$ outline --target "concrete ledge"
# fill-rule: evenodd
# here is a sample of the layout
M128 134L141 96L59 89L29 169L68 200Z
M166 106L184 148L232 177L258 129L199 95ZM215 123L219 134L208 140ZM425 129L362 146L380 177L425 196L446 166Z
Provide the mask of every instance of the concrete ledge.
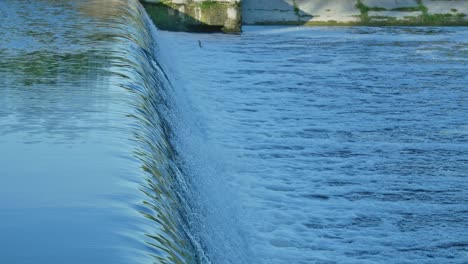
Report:
M468 26L468 0L142 0L149 14L160 29L168 30L191 31L210 31L241 32L241 24L282 25L302 25L373 26Z
M303 13L308 14L311 18L304 22L312 22L317 21L325 22L329 21L344 22L358 22L359 20L360 11L355 7L355 1L330 0L326 1L320 0L296 0L295 3L298 9Z
M241 31L241 25L240 0L143 0L142 2L151 18L160 29L175 31L197 31L201 32L222 31L228 33L236 33Z
M381 19L384 18L400 20L406 20L410 18L411 17L418 17L424 14L420 11L409 12L395 11L369 11L368 14L369 20L374 20L377 18Z
M373 7L377 7L384 8L388 10L398 8L414 7L417 8L419 4L418 5L418 1L414 0L388 0L384 1L380 0L361 0L362 3L367 6L372 8Z
M468 1L462 0L443 1L439 0L425 0L421 2L423 3L422 4L427 7L429 15L430 14L464 14L468 16Z
M243 24L249 24L276 25L287 24L319 26L325 25L366 26L468 26L468 0L242 0Z

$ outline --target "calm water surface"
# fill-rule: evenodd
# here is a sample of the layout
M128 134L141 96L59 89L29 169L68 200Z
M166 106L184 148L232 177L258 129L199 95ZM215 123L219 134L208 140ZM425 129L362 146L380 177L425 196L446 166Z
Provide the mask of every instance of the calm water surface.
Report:
M1 0L0 5L0 234L0 263L197 263L197 258L193 244L187 234L185 221L182 216L183 204L176 179L179 174L168 139L170 132L165 125L163 93L167 86L154 58L156 48L152 36L155 30L137 1L110 0L102 1L35 1Z
M468 28L324 28L250 27L241 35L169 33L156 30L137 1L118 0L52 1L2 0L0 4L0 263L234 263L466 263L468 243L467 173L468 169L468 76Z

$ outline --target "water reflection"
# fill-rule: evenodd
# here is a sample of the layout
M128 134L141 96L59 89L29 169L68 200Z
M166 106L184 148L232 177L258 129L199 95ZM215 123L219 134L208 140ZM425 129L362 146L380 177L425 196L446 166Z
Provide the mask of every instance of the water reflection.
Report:
M7 0L0 3L0 100L0 222L1 263L195 263L199 261L185 216L188 205L184 200L184 180L177 166L170 141L171 135L166 119L165 90L170 88L155 60L152 26L137 1L108 0L104 1L25 1Z

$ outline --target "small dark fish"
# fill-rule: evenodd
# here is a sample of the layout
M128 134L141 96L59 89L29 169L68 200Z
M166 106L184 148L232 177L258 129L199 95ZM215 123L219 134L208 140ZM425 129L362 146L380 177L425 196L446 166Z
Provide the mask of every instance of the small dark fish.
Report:
M200 40L198 40L198 44L200 48L202 48L202 44Z

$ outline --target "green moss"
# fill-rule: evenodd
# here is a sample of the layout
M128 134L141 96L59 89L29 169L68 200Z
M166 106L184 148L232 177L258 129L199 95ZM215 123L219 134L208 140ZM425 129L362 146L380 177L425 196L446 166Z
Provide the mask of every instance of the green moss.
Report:
M360 12L360 18L362 23L365 23L369 21L368 11L385 11L388 9L381 7L370 7L366 5L360 0L358 0L355 6Z
M360 10L361 13L367 13L369 11L369 7L364 4L363 4L361 0L358 0L355 6L356 8Z
M370 7L364 4L361 0L357 0L356 7L359 11L359 22L316 21L303 22L306 21L304 13L298 7L297 0L292 0L293 7L298 19L294 21L285 22L281 21L267 21L257 24L266 25L298 25L319 26L459 26L468 26L468 21L465 20L466 15L462 13L440 14L429 14L426 6L424 6L421 0L417 0L417 6L411 7L404 7L392 9L387 9L380 7ZM232 7L239 8L239 3L234 3L218 2L211 0L200 2L193 2L191 1L187 4L175 4L170 0L163 0L157 5L167 7L151 14L152 18L159 21L158 26L164 25L168 27L178 26L182 30L192 31L195 27L196 31L203 30L222 30L229 33L240 31L240 27L235 25L235 21L226 21L226 8ZM419 16L407 16L402 19L386 16L375 16L369 17L369 11L387 11L414 12L419 11L423 14ZM181 6L185 7L184 15L178 11ZM200 10L202 11L200 16ZM276 11L281 12L281 10Z
M387 11L387 9L382 7L368 7L368 11Z
M420 16L409 16L405 17L405 20L399 20L377 21L372 21L368 22L368 25L373 26L464 26L468 25L468 21L462 20L464 19L453 15L447 14L425 14Z
M359 22L340 22L332 20L328 20L330 21L310 21L305 24L307 26L341 26L345 27L350 26L359 26L363 24Z
M411 7L400 7L392 9L390 10L392 11L409 12L415 12L423 10L421 9L421 5L417 5L419 6Z
M394 17L384 16L373 16L371 18L374 22L375 20L380 21L394 21L398 19Z
M310 26L374 26L378 27L387 26L468 26L468 22L462 18L457 18L457 16L437 15L429 15L424 18L421 16L407 16L404 20L393 17L383 16L372 16L369 20L362 22L340 22L329 20L331 21L313 21L305 23L305 25ZM295 25L299 25L299 23L289 23ZM275 24L266 22L268 23L263 24ZM278 24L284 24L282 23L275 23Z
M380 26L464 26L468 25L468 21L464 20L465 14L458 14L454 15L450 14L429 14L428 9L422 2L422 0L417 0L417 6L413 7L401 7L392 9L389 11L411 12L415 12L419 11L423 13L419 16L407 16L400 20L393 17L383 16L375 16L369 17L369 11L386 11L386 8L374 7L370 7L364 4L361 0L357 0L355 7L360 11L359 17L361 21L358 23L340 23L340 25L346 24L351 25ZM321 22L307 23L308 25L323 24L329 25L331 23L325 22L326 23Z
M218 5L222 4L220 3L215 1L207 0L208 1L204 1L198 4L201 9L209 9L217 6Z
M452 18L453 16L450 14L428 14L426 13L422 15L422 18L423 22L428 24L429 25L434 25L441 24L449 22Z
M294 11L294 12L298 18L299 21L300 15L300 10L296 2L296 0L292 0Z
M375 7L370 7L366 5L360 0L358 0L355 6L356 8L360 10L361 13L368 13L370 11L387 11L387 9L383 7L373 6Z
M304 25L304 22L298 21L279 21L271 20L273 21L268 21L256 22L255 25L267 25L265 26L274 25L282 25L295 26Z
M457 26L468 25L468 21L464 21L464 16L454 15L448 13L446 14L429 14L428 9L427 7L422 4L422 0L418 0L418 3L420 8L422 12L422 14L418 21L421 25L442 26ZM455 10L457 9L451 9L453 10L451 11Z
M158 3L147 3L143 2L144 7L159 29L174 31L205 32L218 32L222 31L231 33L232 32L240 32L240 20L236 19L229 19L227 16L227 8L235 8L239 10L239 3L219 2L211 0L207 1L199 2L190 1L185 4L177 4L170 0L165 0Z
M368 17L369 7L364 4L361 0L357 0L357 2L355 6L360 12L360 16L361 22L366 22L368 21Z
M422 2L422 0L417 0L419 10L422 11L423 15L428 13L428 9Z

